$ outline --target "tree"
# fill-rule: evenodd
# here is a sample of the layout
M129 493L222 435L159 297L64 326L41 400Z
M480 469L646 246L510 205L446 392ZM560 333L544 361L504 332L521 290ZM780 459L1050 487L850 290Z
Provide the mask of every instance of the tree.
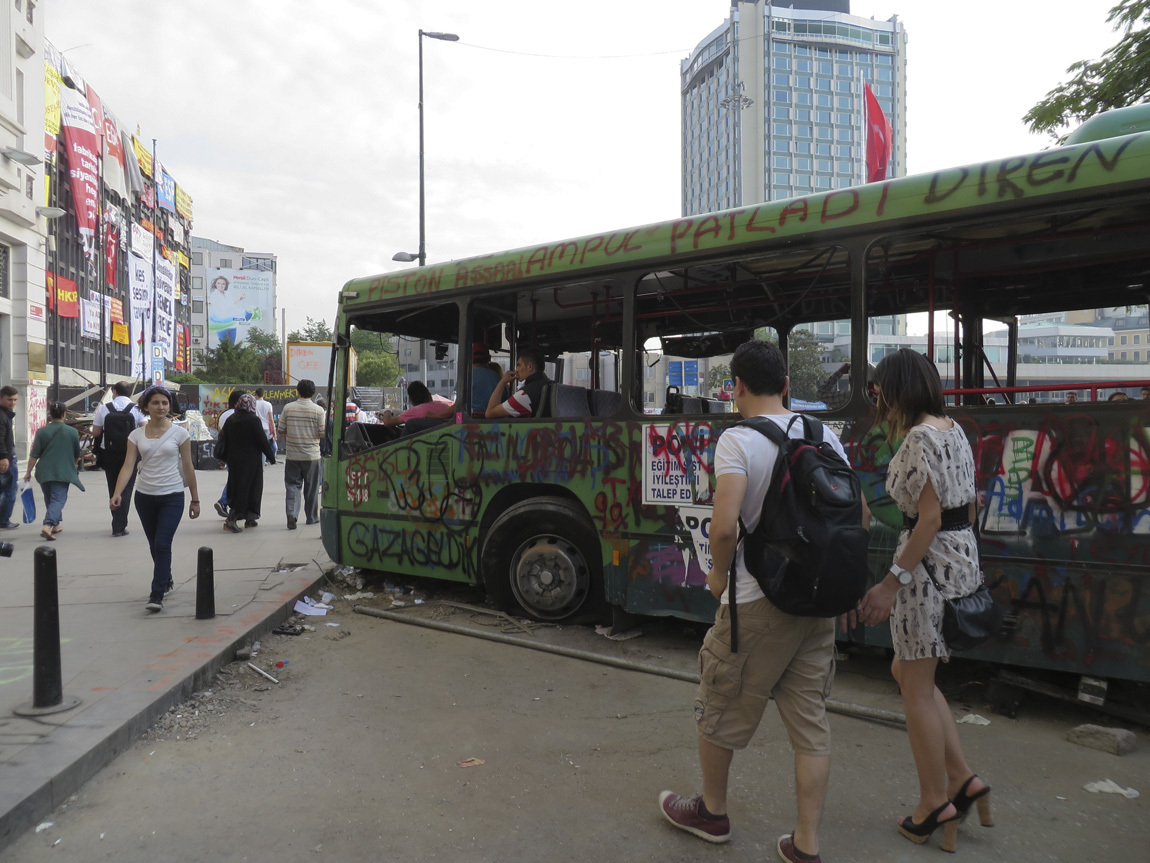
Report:
M259 328L252 327L246 334L245 343L256 349L260 353L264 355L281 353L281 344L274 334L269 333Z
M333 341L333 333L324 319L316 320L308 316L306 325L302 331L298 330L292 331L288 334L288 341L294 341L329 342Z
M395 385L399 374L399 366L394 354L376 351L361 354L358 363L356 377L358 386L386 387Z
M1065 71L1074 77L1052 90L1023 117L1033 132L1047 132L1061 140L1058 130L1107 110L1139 104L1150 98L1150 0L1122 0L1108 12L1107 20L1115 30L1125 28L1124 35L1096 61L1077 61Z
M787 363L790 382L790 394L792 398L808 401L817 401L816 389L825 377L821 360L824 349L822 343L808 330L792 330L788 337L788 348Z
M264 356L253 347L244 345L238 346L229 340L221 342L217 348L205 351L202 373L202 378L215 383L244 383L255 384L262 383L261 367Z
M361 355L370 352L392 352L392 334L352 327L350 338L351 346Z
M731 379L731 374L729 365L725 364L721 364L710 367L706 380L706 389L709 391L721 391L726 380Z

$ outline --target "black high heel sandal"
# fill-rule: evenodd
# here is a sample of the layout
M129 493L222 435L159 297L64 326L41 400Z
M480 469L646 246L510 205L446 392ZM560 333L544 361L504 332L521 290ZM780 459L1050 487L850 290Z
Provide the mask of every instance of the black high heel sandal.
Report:
M942 806L931 812L923 822L919 823L914 822L913 815L906 816L899 821L899 833L916 844L925 844L931 835L940 826L944 827L941 845L942 850L952 853L956 851L957 829L961 819L961 815L957 814L951 818L940 821L939 816L953 802L948 800Z
M972 775L962 786L952 801L960 816L960 821L965 820L973 803L977 803L978 812L981 826L986 827L994 827L994 822L990 806L990 786L986 786L974 795L968 795L966 791L970 784L978 776Z

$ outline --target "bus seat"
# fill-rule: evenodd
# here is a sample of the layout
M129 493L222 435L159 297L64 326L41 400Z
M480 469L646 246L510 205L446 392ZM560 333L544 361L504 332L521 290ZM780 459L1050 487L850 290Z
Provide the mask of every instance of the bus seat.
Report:
M551 406L550 416L558 418L567 417L584 417L590 415L589 398L589 393L587 389L579 386L552 384L551 389L550 408Z
M404 437L420 433L447 423L447 419L432 417L420 417L405 421L403 428L402 435Z
M548 417L553 416L552 391L556 385L548 381L541 390L539 405L534 407L533 417Z
M704 399L704 408L708 414L720 414L727 413L726 405L731 404L729 402L717 399Z
M685 396L681 398L682 404L682 414L699 414L704 412L703 401L700 397Z
M611 390L596 389L591 391L591 412L595 417L612 416L617 412L622 403L622 394Z

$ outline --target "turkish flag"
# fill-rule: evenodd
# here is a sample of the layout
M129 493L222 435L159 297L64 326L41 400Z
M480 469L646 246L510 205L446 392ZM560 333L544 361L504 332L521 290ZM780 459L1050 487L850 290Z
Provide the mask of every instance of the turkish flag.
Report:
M867 133L866 144L866 166L867 182L874 182L886 179L892 151L892 128L870 87L865 84L865 116Z

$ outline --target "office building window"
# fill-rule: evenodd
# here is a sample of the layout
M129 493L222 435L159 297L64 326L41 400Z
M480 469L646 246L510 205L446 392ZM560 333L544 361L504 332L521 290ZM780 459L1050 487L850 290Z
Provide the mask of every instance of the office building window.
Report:
M192 256L192 260L194 265L199 266L203 266L203 253L199 251L193 251Z
M192 312L195 314L202 314L204 311L204 301L202 300L192 299Z
M203 338L203 326L194 324L191 326L192 336L194 338Z
M203 277L197 276L191 276L191 286L194 291L203 291Z
M232 260L230 259L220 258L218 264L219 262L219 268L224 269L230 269L232 266Z

